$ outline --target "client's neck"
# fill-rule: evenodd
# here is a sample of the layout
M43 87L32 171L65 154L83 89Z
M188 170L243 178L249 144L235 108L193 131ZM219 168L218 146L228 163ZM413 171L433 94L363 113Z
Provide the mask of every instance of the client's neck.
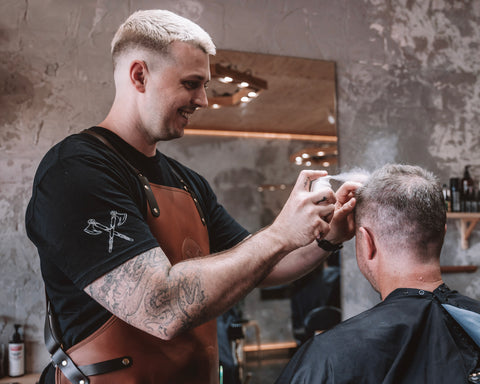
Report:
M395 269L384 274L380 288L380 293L383 300L392 292L396 289L401 288L410 288L419 289L432 292L442 284L443 282L441 274L440 265L435 263L436 264L421 264L423 265L413 264L408 266L404 266L401 270Z

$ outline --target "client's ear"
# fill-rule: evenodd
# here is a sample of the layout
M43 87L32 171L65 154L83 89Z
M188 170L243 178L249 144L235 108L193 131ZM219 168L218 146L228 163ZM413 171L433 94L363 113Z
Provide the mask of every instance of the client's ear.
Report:
M364 253L369 261L370 260L372 259L376 256L377 250L375 242L375 238L371 231L367 228L365 227L361 227L358 229L361 235L359 239L360 245L362 248Z

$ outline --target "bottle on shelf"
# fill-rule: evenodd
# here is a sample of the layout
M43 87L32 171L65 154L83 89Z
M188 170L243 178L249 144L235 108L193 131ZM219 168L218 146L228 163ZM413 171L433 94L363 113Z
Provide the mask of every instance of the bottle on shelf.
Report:
M474 190L473 192L474 185L473 180L471 176L469 171L470 165L466 165L464 170L464 174L461 183L460 200L461 198L461 210L464 212L473 212Z
M25 371L25 357L24 342L19 332L20 325L15 323L15 331L11 340L8 345L8 350L9 376L16 377L24 375Z
M480 181L476 192L475 201L475 205L476 209L475 212L480 212Z
M460 212L461 210L460 193L460 179L455 177L450 179L450 194L451 212Z
M442 186L442 190L445 203L446 211L449 212L451 211L450 198L450 191L446 184L443 184Z

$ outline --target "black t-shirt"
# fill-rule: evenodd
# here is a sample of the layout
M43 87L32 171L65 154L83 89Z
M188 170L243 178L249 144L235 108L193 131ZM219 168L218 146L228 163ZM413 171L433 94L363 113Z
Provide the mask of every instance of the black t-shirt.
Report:
M96 138L84 133L69 136L50 150L41 161L34 180L33 191L26 215L27 234L38 249L43 277L47 292L59 321L66 348L82 340L101 326L112 315L82 291L90 283L126 261L159 245L146 223L148 205L141 185L136 176L125 162ZM106 135L111 143L133 166L141 171L154 184L182 188L178 178L171 172L171 166L182 177L197 196L206 219L212 253L228 249L246 237L249 233L230 216L218 202L207 181L197 173L157 151L154 157L148 157L139 152L110 131L99 127L92 128Z

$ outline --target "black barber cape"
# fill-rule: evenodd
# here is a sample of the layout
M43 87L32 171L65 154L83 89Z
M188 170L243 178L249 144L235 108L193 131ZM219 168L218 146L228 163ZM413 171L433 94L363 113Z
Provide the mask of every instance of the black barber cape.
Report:
M480 349L475 343L476 333L480 333L480 302L464 296L442 284L433 293L416 289L398 289L393 292L382 302L370 309L307 341L295 354L277 381L276 384L356 383L422 384L427 383L437 384L480 383L480 375L476 375L479 364ZM461 320L463 313L469 313L467 332L453 319ZM452 308L456 311L451 315Z

